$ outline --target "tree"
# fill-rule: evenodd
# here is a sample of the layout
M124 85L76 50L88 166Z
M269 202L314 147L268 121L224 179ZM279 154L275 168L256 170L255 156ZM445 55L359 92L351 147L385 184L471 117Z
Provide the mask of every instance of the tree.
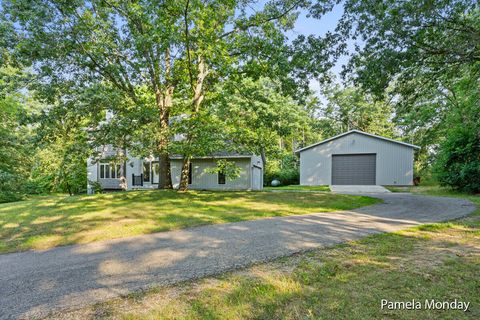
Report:
M470 73L463 73L463 78L454 82L450 88L454 99L450 100L446 107L450 110L445 116L444 122L448 124L441 129L444 133L444 137L437 146L434 164L434 174L438 181L443 185L452 187L463 191L480 193L480 93L478 82Z
M342 35L343 39L361 39L362 43L357 41L356 51L345 72L349 72L355 82L362 85L365 90L381 95L389 88L399 89L404 97L418 95L421 88L436 85L439 78L447 74L454 76L462 66L471 66L479 61L480 41L478 35L479 28L480 8L478 2L473 0L419 1L391 1L385 2L365 0L349 0L344 3L344 13L337 28L338 33ZM317 11L313 8L313 15Z
M262 8L254 12L250 9L251 1L212 0L152 1L87 0L70 2L51 0L36 2L21 0L3 2L3 15L9 20L14 22L17 38L15 48L34 69L46 95L46 100L54 101L53 95L61 95L65 84L81 88L93 88L102 82L115 91L127 102L110 106L114 111L119 123L138 129L140 121L153 128L149 137L138 135L122 135L122 148L128 145L134 149L141 145L147 146L138 153L152 153L160 158L160 187L166 188L171 187L169 164L169 150L172 133L170 129L170 116L187 113L190 125L194 125L204 103L206 92L215 86L215 82L236 74L248 74L257 76L262 73L283 74L290 91L296 82L287 76L293 69L288 67L290 54L283 31L292 27L297 15L296 10L308 2L290 0L266 2ZM197 139L191 132L194 128L188 128L186 142ZM188 169L189 154L184 152L184 171ZM134 141L140 137L150 141ZM181 101L180 105L174 105L174 101ZM188 176L183 172L182 177Z
M2 63L0 66L0 177L0 202L14 201L20 199L25 190L25 183L29 176L29 169L31 166L31 157L34 147L31 142L32 131L26 124L26 119L30 111L28 103L29 98L27 93L22 92L23 87L28 78L28 74L20 69L15 67L10 56L4 52L0 52L0 59Z
M344 69L345 81L352 82L381 100L387 99L391 102L395 115L393 122L406 138L423 147L416 156L421 160L421 168L427 168L434 160L438 145L444 140L448 139L449 129L461 126L460 118L449 116L453 113L462 113L469 117L476 117L470 108L465 108L465 104L459 102L457 84L467 77L474 83L479 82L480 40L480 9L478 1L469 0L423 1L392 1L384 2L365 0L349 0L344 3L344 13L336 29L340 45L344 48L347 41L353 40L355 49L348 64ZM318 13L313 5L311 11L314 16ZM319 13L323 13L320 6Z
M86 191L87 173L87 164L86 159L90 152L86 127L86 118L77 113L73 113L68 105L71 101L57 101L54 105L34 116L33 122L37 124L34 130L37 148L31 174L31 180L36 188L44 192L67 192L71 195Z
M261 78L256 81L250 78L245 78L240 83L232 82L224 84L222 93L216 102L217 114L227 125L229 138L237 145L242 146L248 151L261 155L264 166L267 166L267 155L273 155L279 148L279 141L288 137L294 137L300 141L303 127L307 121L307 114L291 97L285 96L281 93L280 84L267 78Z
M463 191L474 193L480 193L480 125L472 128L468 127L457 127L450 131L445 141L441 143L439 153L434 168L434 172L438 181L443 185L451 187Z
M394 135L394 126L392 122L393 114L392 106L387 102L375 99L361 90L353 87L341 88L338 85L326 87L323 92L327 99L326 106L323 108L321 116L326 119L324 129L328 136L336 135L350 130L355 129L392 138Z

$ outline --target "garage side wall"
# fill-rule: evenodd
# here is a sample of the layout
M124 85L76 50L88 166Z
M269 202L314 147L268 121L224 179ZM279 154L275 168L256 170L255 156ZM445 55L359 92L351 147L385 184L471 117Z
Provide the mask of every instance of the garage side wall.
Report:
M195 189L222 190L244 190L251 189L251 169L250 171L251 162L250 158L238 158L229 160L234 161L237 166L240 167L240 177L233 179L226 178L226 184L218 184L218 175L206 172L206 168L212 168L216 167L216 162L212 159L192 159L192 183L188 188ZM171 171L173 187L178 188L180 180L182 160L171 160Z
M399 144L356 133L353 133L300 152L300 184L305 185L327 185L331 184L331 180L332 154L351 154L376 153L376 185L411 185L413 178L413 148Z

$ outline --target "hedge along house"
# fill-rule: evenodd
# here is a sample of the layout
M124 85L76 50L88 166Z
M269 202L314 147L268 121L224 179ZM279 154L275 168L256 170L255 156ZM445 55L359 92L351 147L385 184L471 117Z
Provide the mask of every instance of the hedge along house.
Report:
M195 157L191 160L188 180L190 189L218 190L261 190L263 186L263 167L261 157L253 155L226 153L220 153L207 157ZM87 165L88 192L93 193L93 183L98 183L102 189L111 190L154 189L159 187L159 160L153 157L141 158L132 156L129 152L115 149L110 146L105 146L100 150L101 156L99 161L89 157ZM240 170L239 177L233 179L227 177L222 173L210 173L207 169L216 168L218 159L224 159L234 162ZM171 156L171 171L173 188L178 188L180 180L181 170L183 161L181 157ZM127 161L121 163L113 163L108 159L118 153L126 154Z
M357 130L352 130L295 151L300 156L300 185L413 185L413 173L414 151L418 146L367 133Z

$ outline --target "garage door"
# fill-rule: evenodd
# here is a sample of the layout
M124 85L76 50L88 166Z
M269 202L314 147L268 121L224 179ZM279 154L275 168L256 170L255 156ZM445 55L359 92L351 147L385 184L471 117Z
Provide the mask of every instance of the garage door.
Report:
M376 154L350 154L348 155L332 155L332 185L376 185Z

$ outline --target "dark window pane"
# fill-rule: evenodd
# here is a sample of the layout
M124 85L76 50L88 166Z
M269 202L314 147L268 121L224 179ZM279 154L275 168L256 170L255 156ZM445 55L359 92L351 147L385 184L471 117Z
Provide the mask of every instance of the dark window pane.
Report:
M223 172L219 172L218 175L218 184L225 184L226 182L226 178L224 173Z
M100 164L100 178L103 178L101 179L105 178L105 173L104 169L105 169L103 164Z
M188 179L188 184L192 184L192 180L193 168L191 161L189 164Z
M117 178L121 178L122 174L121 169L121 165L118 164L117 167L117 171L116 176Z
M105 178L110 178L110 165L106 164L105 167Z
M144 161L143 164L143 178L145 182L150 182L151 169L150 162Z

